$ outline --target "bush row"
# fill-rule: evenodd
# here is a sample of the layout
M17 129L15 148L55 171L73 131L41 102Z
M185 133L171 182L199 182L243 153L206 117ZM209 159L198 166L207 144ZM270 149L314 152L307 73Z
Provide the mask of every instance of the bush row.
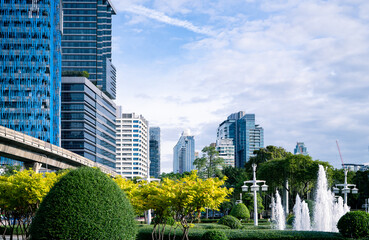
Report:
M308 239L314 240L329 239L345 239L341 234L337 233L322 232L304 231L289 231L269 230L265 231L251 230L229 230L225 229L221 231L223 231L230 240L244 240L255 239L260 240L264 239L271 240L278 240L280 239L285 240ZM152 227L145 227L139 227L139 232L136 239L139 240L151 240ZM189 236L189 240L201 240L203 234L209 230L196 228L194 229L190 229ZM177 229L177 238L180 239L181 231ZM168 240L168 235L169 231L167 231L164 240Z

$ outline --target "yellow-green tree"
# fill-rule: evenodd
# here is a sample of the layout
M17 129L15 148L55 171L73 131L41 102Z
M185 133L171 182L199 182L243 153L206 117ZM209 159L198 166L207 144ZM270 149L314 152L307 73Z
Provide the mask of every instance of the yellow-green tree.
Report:
M193 171L191 174L175 180L164 178L160 183L154 182L148 183L144 181L134 184L132 181L118 177L115 180L120 187L125 191L137 211L145 211L151 209L155 211L156 217L156 221L154 222L153 239L162 239L166 226L166 218L173 217L177 221L177 225L173 228L181 227L183 232L183 239L188 239L188 232L194 220L199 218L202 211L205 211L205 208L219 209L221 203L228 200L226 198L234 190L223 187L225 179L211 178L204 180L198 177L197 172ZM173 225L170 230L172 233Z
M16 226L22 229L28 238L28 228L33 217L39 205L51 188L66 172L60 174L52 173L36 173L31 170L18 171L14 174L9 176L0 176L0 205L1 213L5 218L6 225L10 226L11 236L13 235L14 229Z

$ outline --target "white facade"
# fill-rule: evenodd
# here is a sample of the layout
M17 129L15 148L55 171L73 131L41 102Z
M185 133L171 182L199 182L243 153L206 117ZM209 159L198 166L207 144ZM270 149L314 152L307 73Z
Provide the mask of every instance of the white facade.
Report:
M174 173L178 173L189 172L195 169L193 163L195 159L195 143L194 136L190 135L189 131L184 131L181 136L176 145L173 149L173 171Z
M134 113L123 113L118 115L116 122L117 132L116 142L117 146L116 165L116 172L126 178L131 179L135 177L147 178L149 171L149 159L148 136L148 121L141 115L137 115Z
M216 141L216 149L219 153L219 157L223 158L225 166L230 166L235 167L235 147L233 141L233 139L221 139Z

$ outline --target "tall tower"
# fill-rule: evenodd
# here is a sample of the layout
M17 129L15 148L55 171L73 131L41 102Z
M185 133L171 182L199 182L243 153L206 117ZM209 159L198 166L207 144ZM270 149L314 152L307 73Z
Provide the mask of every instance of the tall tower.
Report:
M79 1L63 0L64 25L63 27L64 31L62 41L63 54L62 61L63 76L67 76L74 71L85 71L89 73L89 79L100 89L112 99L116 99L116 70L112 63L112 17L116 12L112 4L111 0L87 0Z
M307 148L305 146L304 142L297 142L296 146L294 150L294 154L296 155L297 154L308 155Z
M56 145L60 145L60 102L61 68L61 2L57 0L32 1L26 0L0 0L1 15L0 20L0 124L4 126L29 135Z
M149 130L149 146L150 172L150 176L156 178L160 177L160 128L158 127L150 127Z
M116 118L117 136L116 141L117 147L116 170L118 174L130 179L137 177L147 178L149 174L149 167L148 128L149 122L141 115L137 115L134 113L123 113Z
M217 137L218 149L220 146L220 144L224 144L223 139L230 139L233 141L235 152L234 154L235 164L236 167L243 167L253 154L254 150L258 150L264 146L264 135L263 128L255 124L255 114L246 114L242 111L235 113L228 116L227 120L226 120L219 125L217 132Z
M173 172L175 173L179 173L188 172L195 169L193 163L195 159L195 143L194 136L190 134L188 130L183 132L177 143L173 149Z

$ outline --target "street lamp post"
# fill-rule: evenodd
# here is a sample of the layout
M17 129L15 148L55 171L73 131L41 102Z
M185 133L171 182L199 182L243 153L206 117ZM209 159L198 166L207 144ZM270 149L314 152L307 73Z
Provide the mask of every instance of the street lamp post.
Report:
M261 185L262 191L266 191L268 190L268 186L264 183L267 181L263 180L256 180L256 169L257 165L256 164L252 164L253 170L253 180L245 181L244 180L244 184L242 187L242 191L248 191L248 186L245 184L252 184L250 188L254 195L254 226L258 226L258 221L257 202L257 191L261 190L260 189L260 185L259 187L258 183L263 183L262 187Z
M345 176L344 183L342 184L335 184L335 187L333 187L333 191L336 195L337 194L340 192L340 188L338 187L344 187L342 188L342 192L344 195L344 204L347 204L347 194L351 192L352 194L356 194L358 193L358 189L357 189L355 184L348 184L347 181L347 177L348 169L346 168L344 168L344 172ZM352 189L348 187L353 187Z

